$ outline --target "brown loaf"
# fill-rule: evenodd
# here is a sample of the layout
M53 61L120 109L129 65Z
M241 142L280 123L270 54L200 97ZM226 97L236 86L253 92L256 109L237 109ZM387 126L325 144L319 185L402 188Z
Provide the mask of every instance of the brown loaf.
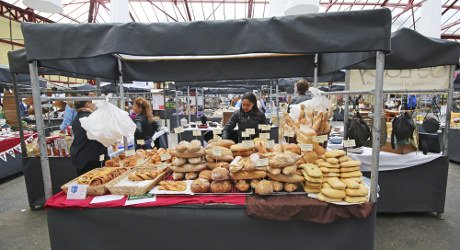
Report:
M185 174L186 173L180 173L174 172L173 175L173 180L182 180L184 178Z
M216 157L213 157L209 155L206 156L206 161L209 162L216 162L216 160L219 161L230 162L234 160L234 159L233 155L224 155Z
M205 150L202 147L201 149L193 153L187 152L188 151L182 152L182 153L176 150L176 151L172 153L177 157L182 158L194 158L202 156L206 154Z
M209 181L207 179L199 178L195 180L191 183L191 191L195 193L204 193L208 192L210 185Z
M269 166L268 165L267 170L268 172L275 175L281 174L282 168L273 168Z
M292 175L296 173L297 167L298 166L293 165L295 166L289 166L285 167L282 169L282 173L285 175Z
M224 180L222 181L213 181L210 186L211 192L216 193L226 193L230 191L232 187L232 185L230 181L228 180Z
M210 140L208 146L210 145L213 146L220 146L224 147L229 148L233 145L235 145L235 142L233 140L229 140L225 139L216 140L212 139L214 140Z
M178 145L174 147L174 150L178 152L178 153L182 153L186 151L188 147L189 142L185 141L181 141Z
M285 183L284 186L285 191L288 192L293 192L298 189L298 185L293 183Z
M271 182L267 180L262 180L258 182L255 189L255 192L260 195L269 195L273 193L273 187Z
M273 191L275 192L279 192L283 190L284 186L283 183L276 181L272 180L271 183L273 187Z
M211 177L213 181L220 181L229 179L229 172L228 170L224 168L219 167L212 170Z
M254 150L254 147L247 147L243 146L243 144L241 143L237 143L239 144L232 145L230 148L231 151L234 152L247 151Z
M230 178L234 180L241 180L258 179L262 179L266 177L267 175L268 174L264 171L256 170L258 171L247 172L249 171L241 171L234 173L230 173Z
M220 167L228 169L229 167L229 163L227 162L207 162L206 165L209 169L214 169L218 167Z
M269 166L275 168L282 168L288 166L293 165L303 156L292 153L284 153L276 155L269 160Z
M206 164L198 164L196 165L186 164L180 167L174 166L175 165L170 165L169 167L172 171L182 173L193 172L197 172L206 169Z
M306 179L303 176L295 174L290 176L282 175L283 174L278 175L274 175L269 173L267 174L270 179L281 182L294 183L302 182Z
M188 144L187 149L187 150L189 153L193 153L199 151L201 148L202 150L201 142L197 140L193 140Z
M292 152L300 155L301 154L301 150L299 146L296 144L292 144L285 143L281 144L283 148L283 152L290 151Z
M187 161L187 159L181 158L177 158L177 157L173 159L172 164L176 166L180 166L184 165Z
M243 192L244 192L248 191L250 187L249 183L245 180L237 180L235 183L235 187L239 190Z
M211 175L212 171L211 173L211 170L204 170L200 172L199 177L200 178L205 179L209 181L211 181L212 180Z
M233 156L235 157L239 156L244 157L248 157L256 151L251 150L249 151L237 151L233 152Z
M198 178L198 174L195 172L190 172L185 174L185 179L188 180L194 180Z
M216 149L221 151L221 156L230 155L232 155L232 151L231 151L227 148L219 146L213 146L215 147L207 148L206 150L206 154L207 156L212 158L215 159L220 156L214 154L214 150L216 150Z
M197 157L195 158L190 158L186 161L188 161L188 163L193 164L199 164L203 162L202 157Z

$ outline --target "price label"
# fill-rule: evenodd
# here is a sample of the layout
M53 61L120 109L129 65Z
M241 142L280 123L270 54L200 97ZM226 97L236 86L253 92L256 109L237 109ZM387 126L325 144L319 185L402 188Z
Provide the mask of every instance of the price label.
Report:
M343 147L347 148L351 147L355 147L356 145L356 144L355 140L344 140L343 143Z
M270 138L270 134L268 133L260 133L259 136L262 140L263 139L269 140Z
M141 139L140 139L136 141L138 145L145 145L145 140Z
M303 130L310 130L312 129L308 126L303 124L300 124L300 128L298 129Z
M294 137L294 131L290 130L291 131L284 131L284 137Z
M271 129L270 126L270 125L263 124L259 124L258 127L260 130L265 131L269 131Z
M213 134L222 134L222 129L213 129Z
M160 159L161 157L161 161L165 161L171 159L171 155L167 153L163 153L165 154L161 154Z
M213 148L212 151L215 156L222 156L222 150L219 148Z
M127 156L127 157L135 155L135 151L133 150L129 150L125 151L125 156Z
M299 144L299 146L301 149L301 151L305 151L308 152L313 151L313 145L311 144Z
M67 195L67 199L70 200L81 200L86 199L88 185L70 185L72 186L68 187Z
M193 136L198 136L196 137L201 136L201 131L199 130L193 130Z
M246 141L242 141L242 145L245 147L249 148L254 147L254 141L250 140L244 140Z
M313 137L313 141L320 143L324 143L323 142L328 140L328 139L327 135L324 135L320 136L315 136Z
M267 158L260 158L262 159L258 159L256 162L257 167L259 167L268 166L269 164L269 159Z
M265 147L268 149L274 148L275 146L275 141L273 140L269 140L268 142L267 140Z
M99 161L102 161L100 162L104 161L105 157L104 153L103 155L102 153L99 157Z
M178 128L174 128L174 130L176 134L183 133L184 132L184 128L182 127L176 127Z
M248 136L250 135L246 132L242 132L242 135L240 135L244 138L250 137Z
M213 134L213 139L220 140L222 139L221 136L217 135L218 134Z
M248 128L247 130L246 128L246 133L249 135L255 135L255 129L253 128Z

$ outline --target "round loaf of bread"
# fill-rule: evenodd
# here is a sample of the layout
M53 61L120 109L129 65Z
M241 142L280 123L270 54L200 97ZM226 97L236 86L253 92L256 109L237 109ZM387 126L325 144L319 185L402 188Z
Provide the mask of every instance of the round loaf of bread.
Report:
M195 193L204 193L208 192L210 185L209 181L207 179L201 178L197 178L199 179L194 180L191 185L191 191Z

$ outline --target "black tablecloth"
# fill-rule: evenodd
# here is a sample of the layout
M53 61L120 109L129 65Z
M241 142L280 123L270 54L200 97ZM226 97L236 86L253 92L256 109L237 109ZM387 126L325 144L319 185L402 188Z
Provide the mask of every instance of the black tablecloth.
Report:
M460 130L458 129L451 129L449 131L448 150L449 160L459 163L460 163L460 152L459 148L460 142Z
M23 170L27 192L30 207L40 206L45 204L44 186L41 168L41 163L39 158L23 158ZM60 187L64 184L73 179L77 177L77 173L75 168L72 163L70 157L49 157L49 162L51 175L52 187L53 195L61 191Z
M7 154L6 156L7 158L7 162L0 160L0 179L2 179L19 173L22 172L22 155L20 154L15 154L15 158Z
M378 183L380 187L377 212L399 213L402 212L436 212L440 213L444 212L448 171L449 166L448 157L441 157L425 164L397 170L385 171L380 171L379 176ZM363 172L365 176L370 177L370 172Z
M375 211L367 219L344 219L328 224L319 224L297 221L281 222L252 218L246 215L244 207L232 208L211 205L206 206L180 207L134 208L80 209L47 209L48 225L52 249L181 249L228 249L233 250L252 249L287 249L291 250L300 249L373 249L376 216Z

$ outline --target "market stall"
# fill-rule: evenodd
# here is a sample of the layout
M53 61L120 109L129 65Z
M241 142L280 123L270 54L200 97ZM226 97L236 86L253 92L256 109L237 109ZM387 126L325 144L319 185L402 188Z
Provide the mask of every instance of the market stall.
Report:
M120 80L207 80L273 78L311 75L314 70L314 53L319 54L322 67L318 67L318 75L332 72L377 55L376 96L382 94L384 53L390 50L390 36L391 16L387 9L369 11L291 16L267 19L254 19L214 22L206 22L145 24L131 23L127 24L75 25L55 24L51 25L22 24L30 66L33 86L36 86L37 72L37 62L48 67L74 69L80 73L92 74L115 79L120 72ZM182 240L168 241L167 245L176 249L196 246L195 235L179 231L177 224L198 225L206 231L216 230L218 224L226 228L233 224L236 238L249 240L241 242L240 247L262 246L268 249L276 249L280 246L267 239L275 239L279 232L288 232L288 238L303 243L296 245L289 244L291 248L304 248L306 235L315 235L307 242L313 246L330 248L339 246L367 249L373 248L375 221L374 204L377 200L377 181L378 157L374 157L372 168L372 180L370 184L357 184L350 180L351 193L358 194L356 198L346 198L349 202L369 200L364 196L369 193L371 202L340 207L336 210L343 211L368 205L367 213L337 220L325 225L293 221L283 222L254 219L246 216L241 209L221 208L212 206L189 208L143 208L127 207L115 209L104 209L62 210L51 204L60 194L48 200L49 228L52 247L59 248L64 243L67 247L86 248L94 246L94 242L105 242L124 242L113 247L120 248L128 243L126 231L140 240L136 245L152 247L152 242L166 243L166 238L149 233L149 237L138 237L141 232L138 221L155 221L147 231L179 232ZM176 157L173 164L165 164L178 173L203 169L204 148L192 141L183 152L182 144L167 150ZM137 158L119 159L110 163L118 166L93 172L114 181L113 177L120 176L119 181L129 178L145 178L141 169L126 170L123 164L140 164ZM248 154L250 146L240 144L233 148L216 150L209 148L205 156L229 161L233 153ZM214 195L209 196L205 204L221 203L226 201L217 193L229 191L229 180L211 185ZM282 178L279 174L267 175L274 179L284 180L284 188L292 191L299 187L291 183L306 180L296 173ZM343 151L326 152L316 142L314 148L331 159L340 172L339 157L345 156ZM300 158L287 151L282 155L284 171L293 171L292 166L286 169L287 164L292 164ZM62 233L70 228L76 228L81 234L74 236L80 244L72 245L62 240L70 236ZM306 171L304 176L317 184L323 173L316 167ZM227 234L213 234L212 241L206 241L207 246L216 246L228 241ZM360 164L345 157L343 167L353 169L354 174L343 174L344 179L361 173L354 169ZM324 208L295 204L295 208L306 207L330 211L329 204L307 197L304 191L303 198L311 200ZM155 190L183 188L184 183L166 182L158 184ZM112 224L114 216L106 217L98 214L108 210L107 215L121 216L126 230ZM155 162L172 160L170 157L159 157L164 151L144 152L151 155ZM85 66L105 60L104 68L97 72ZM44 174L45 193L49 199L49 174ZM330 185L342 188L341 197L346 185L335 178ZM342 52L355 55L339 62L335 59ZM42 155L42 168L49 172L46 155ZM165 166L161 163L154 172L160 176ZM171 197L153 196L152 199L172 201ZM257 187L268 188L268 181L261 180ZM259 176L268 174L262 170L247 174ZM98 185L90 185L93 191L105 191ZM81 220L66 220L59 217L68 215ZM381 100L376 98L375 109L380 110ZM90 179L91 184L101 184L101 179ZM239 172L233 178L243 178L246 174ZM375 123L375 135L380 131L379 123ZM84 221L88 230L78 230ZM231 39L233 46L214 46L228 43ZM378 136L374 136L374 145L380 144ZM169 61L156 56L173 56ZM76 181L88 180L87 176L81 176ZM379 156L379 148L375 145L374 153ZM90 241L84 234L93 232ZM76 63L81 63L84 67L71 67ZM43 141L43 131L39 131L39 138ZM60 39L49 40L50 34ZM40 98L35 91L36 104ZM341 37L340 43L335 42L337 36ZM85 220L97 216L98 220ZM218 140L213 143L229 143ZM67 191L74 186L70 182ZM78 240L81 235L87 240ZM198 60L194 56L205 56ZM89 50L85 44L92 44ZM227 157L221 158L223 151ZM180 227L190 232L190 228ZM119 182L113 182L114 188ZM254 232L263 232L259 236ZM261 195L262 190L255 190ZM252 199L251 195L244 199ZM185 36L189 39L180 39Z
M460 53L460 43L425 37L412 30L405 28L392 33L392 52L385 57L385 68L384 93L447 93L446 127L441 142L442 154L430 153L424 156L421 151L407 154L381 153L380 158L379 174L380 196L377 212L436 212L441 217L444 210L449 162L448 158L449 146L454 145L451 140L456 141L453 137L457 132L449 129L453 87L453 66L458 64ZM351 67L359 70L360 77L350 79L351 87L362 89L362 81L358 78L366 79L366 75L376 64L371 60ZM353 158L363 161L362 170L370 176L372 157L371 149L365 148L363 155L351 154Z

